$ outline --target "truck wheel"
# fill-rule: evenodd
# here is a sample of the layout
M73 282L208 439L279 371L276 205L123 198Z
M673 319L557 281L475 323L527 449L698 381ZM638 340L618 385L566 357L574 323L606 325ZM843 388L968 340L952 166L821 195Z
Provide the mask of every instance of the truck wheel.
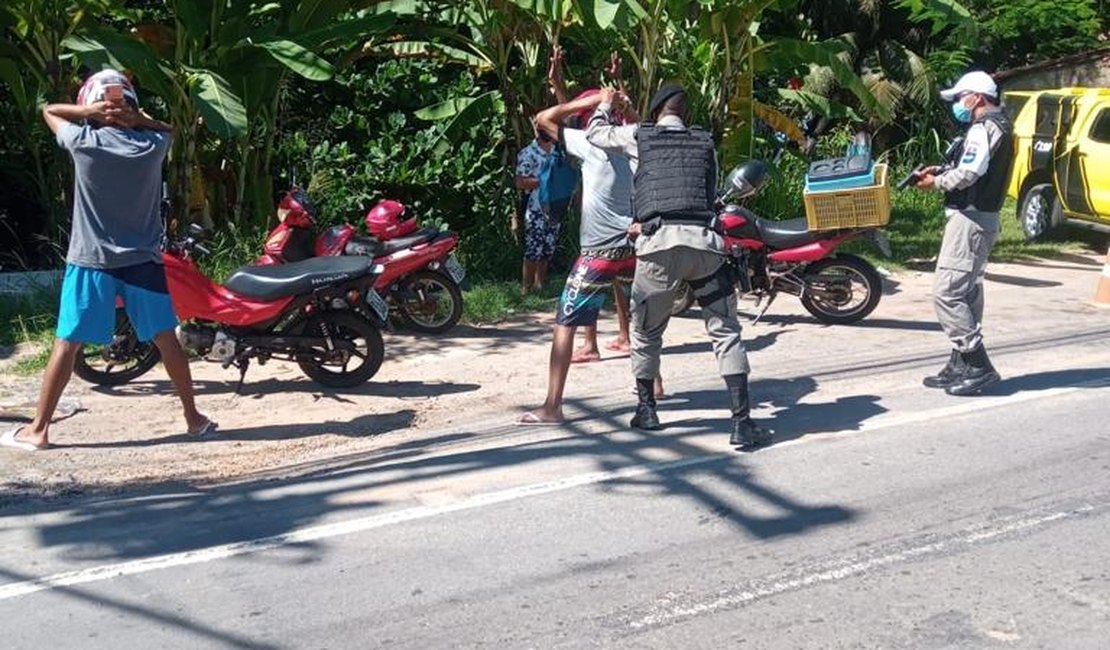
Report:
M1034 240L1043 237L1053 226L1059 207L1054 187L1051 183L1041 183L1028 188L1023 195L1019 203L1017 215L1027 240Z

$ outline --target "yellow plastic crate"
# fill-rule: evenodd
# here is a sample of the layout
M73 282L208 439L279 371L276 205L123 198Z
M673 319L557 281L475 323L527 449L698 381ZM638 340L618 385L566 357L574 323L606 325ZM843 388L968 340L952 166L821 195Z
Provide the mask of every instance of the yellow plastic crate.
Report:
M887 164L875 164L875 177L873 185L853 189L804 192L804 201L808 228L813 231L852 229L883 226L889 223L891 209L890 204L890 190Z

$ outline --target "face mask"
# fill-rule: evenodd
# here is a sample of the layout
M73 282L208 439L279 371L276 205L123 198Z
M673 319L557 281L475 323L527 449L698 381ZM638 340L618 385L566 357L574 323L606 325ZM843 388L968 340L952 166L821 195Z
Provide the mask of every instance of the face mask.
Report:
M964 104L962 100L954 103L952 107L952 113L956 120L962 123L970 123L972 120L973 111Z

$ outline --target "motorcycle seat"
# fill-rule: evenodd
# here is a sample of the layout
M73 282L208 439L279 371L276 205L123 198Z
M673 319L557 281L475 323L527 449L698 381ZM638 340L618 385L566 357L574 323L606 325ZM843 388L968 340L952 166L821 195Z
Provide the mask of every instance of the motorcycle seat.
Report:
M777 221L757 218L755 222L761 239L768 247L776 249L788 249L807 245L822 238L821 233L809 231L806 217L787 220Z
M302 261L279 265L245 266L235 271L224 284L227 289L242 296L262 301L274 301L288 296L308 294L319 288L337 284L361 277L370 273L373 262L369 257L318 257Z
M382 242L382 250L378 255L389 255L407 248L410 248L434 239L439 235L439 231L432 229L422 229L411 235Z

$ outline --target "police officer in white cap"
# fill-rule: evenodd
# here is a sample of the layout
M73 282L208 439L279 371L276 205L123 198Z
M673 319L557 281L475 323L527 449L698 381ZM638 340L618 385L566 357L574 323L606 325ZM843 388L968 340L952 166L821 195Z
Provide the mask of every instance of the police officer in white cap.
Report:
M952 114L958 122L969 125L963 147L944 169L936 167L926 169L919 176L918 189L944 191L947 222L936 266L934 289L934 306L940 324L953 346L949 361L941 371L924 379L925 386L945 389L949 395L973 395L1001 379L987 356L981 331L984 306L983 279L988 258L1000 231L999 213L1004 201L1014 156L1012 124L1001 107L997 85L988 73L977 71L965 74L952 88L941 92L942 99L952 103Z

